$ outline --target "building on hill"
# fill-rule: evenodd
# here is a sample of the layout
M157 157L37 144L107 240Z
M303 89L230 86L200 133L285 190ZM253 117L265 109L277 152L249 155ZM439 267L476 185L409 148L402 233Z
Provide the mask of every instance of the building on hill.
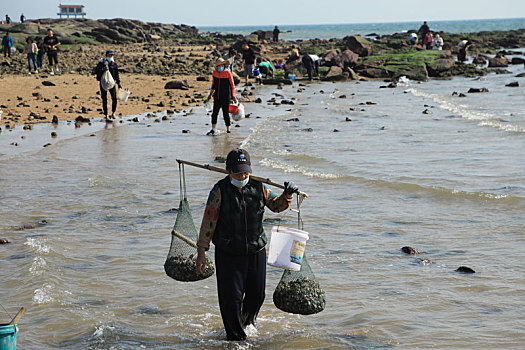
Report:
M83 19L86 15L86 12L83 10L85 6L81 5L63 5L61 4L57 7L59 7L59 11L57 14L61 19L63 15L64 16L68 18L71 16L75 18L79 17L80 15Z

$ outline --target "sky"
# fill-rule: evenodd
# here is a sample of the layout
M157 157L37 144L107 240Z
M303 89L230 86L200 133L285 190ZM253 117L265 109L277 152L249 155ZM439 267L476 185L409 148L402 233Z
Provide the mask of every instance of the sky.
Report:
M437 1L389 0L262 0L255 1L245 0L151 0L144 1L128 0L70 0L66 1L46 0L0 0L0 13L9 14L12 19L18 21L22 12L28 18L57 18L58 4L84 4L87 17L92 19L111 18L123 18L136 19L148 22L156 22L193 25L198 27L207 26L279 25L397 22L480 19L525 17L525 0L441 0Z

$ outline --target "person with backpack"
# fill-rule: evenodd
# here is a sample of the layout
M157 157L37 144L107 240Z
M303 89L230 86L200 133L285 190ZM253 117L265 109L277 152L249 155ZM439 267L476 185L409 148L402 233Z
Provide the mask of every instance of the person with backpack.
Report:
M2 39L2 45L4 56L5 57L11 57L11 47L13 46L12 37L11 37L9 32L6 32L6 33Z
M433 42L433 35L431 31L427 32L424 38L424 48L427 49L427 50L432 48Z
M106 50L105 58L101 58L95 68L96 78L100 83L100 93L102 101L103 111L106 121L110 122L115 119L115 114L117 107L118 102L117 99L117 92L116 85L120 89L122 88L120 80L118 66L114 60L114 50ZM109 72L114 81L113 86L106 90L103 85L103 76L107 70ZM108 116L108 112L107 101L108 103L107 94L108 90L111 96L112 104L112 112L110 116Z
M232 74L227 68L229 65L229 61L219 58L216 62L214 70L212 74L212 83L210 92L207 98L207 102L213 95L213 109L211 117L212 121L212 129L206 134L209 136L218 135L217 125L218 113L222 109L227 133L231 133L231 125L229 111L230 99L237 103L237 99L235 95L235 86Z

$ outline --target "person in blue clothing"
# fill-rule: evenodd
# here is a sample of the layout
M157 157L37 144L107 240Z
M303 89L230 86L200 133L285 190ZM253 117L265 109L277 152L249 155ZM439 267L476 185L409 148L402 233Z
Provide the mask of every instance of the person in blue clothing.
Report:
M2 45L4 56L5 57L11 57L11 48L13 45L12 39L9 32L6 32L6 33L2 39Z

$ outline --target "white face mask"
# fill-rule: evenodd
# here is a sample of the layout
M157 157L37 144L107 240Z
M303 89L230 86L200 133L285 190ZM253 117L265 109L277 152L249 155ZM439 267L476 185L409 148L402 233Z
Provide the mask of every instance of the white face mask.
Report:
M223 72L225 68L223 67L217 67L217 71L219 72Z
M230 176L231 181L232 185L233 185L239 188L243 188L249 181L249 176L245 179L241 181L234 178Z
M112 57L107 57L107 60L111 62L114 62L114 58Z

